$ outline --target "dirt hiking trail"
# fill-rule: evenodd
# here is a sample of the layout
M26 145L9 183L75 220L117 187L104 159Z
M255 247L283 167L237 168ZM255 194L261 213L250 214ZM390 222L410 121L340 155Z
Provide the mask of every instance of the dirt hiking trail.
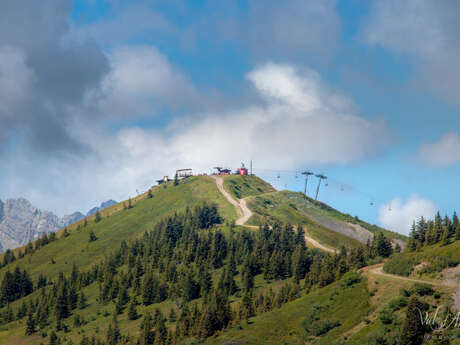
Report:
M236 208L238 216L239 218L235 221L236 225L244 226L252 228L258 228L258 226L250 225L246 225L246 222L252 217L253 213L248 207L245 198L236 200L229 192L224 189L223 182L223 178L219 176L215 175L211 177L214 178L218 189L225 198ZM307 234L305 234L306 241L316 248L321 249L328 252L335 253L336 250L325 246L320 243L311 237Z

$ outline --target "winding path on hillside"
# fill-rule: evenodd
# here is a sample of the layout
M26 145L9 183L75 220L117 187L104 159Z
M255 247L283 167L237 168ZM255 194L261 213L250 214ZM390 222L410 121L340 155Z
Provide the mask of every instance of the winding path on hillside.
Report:
M387 273L383 271L383 264L384 263L380 264L363 268L362 271L373 275L377 275L393 279L402 280L410 282L417 283L429 284L435 286L440 286L449 288L454 289L453 292L452 297L454 304L455 309L460 310L460 285L457 279L449 277L447 279L439 280L430 280L418 279ZM453 269L458 273L460 270L460 266Z
M430 280L418 279L387 273L383 271L383 264L377 264L379 265L368 266L362 269L363 272L367 272L374 275L378 275L393 279L402 280L410 282L428 284L436 286L456 287L456 284L452 284L451 282L443 280L438 281Z
M211 178L214 178L218 189L221 193L236 209L239 217L234 224L238 225L253 228L258 228L258 226L250 225L246 225L247 222L253 214L247 205L246 198L236 200L229 192L225 190L223 183L223 178L214 174ZM314 247L321 249L328 252L335 253L336 250L325 246L320 243L305 233L305 237L306 241L310 243Z
M245 199L239 199L238 201L232 197L232 195L224 189L223 182L223 178L219 176L212 176L215 180L218 189L221 193L236 209L239 217L236 221L236 225L245 225L245 224L253 214L251 210L247 206Z

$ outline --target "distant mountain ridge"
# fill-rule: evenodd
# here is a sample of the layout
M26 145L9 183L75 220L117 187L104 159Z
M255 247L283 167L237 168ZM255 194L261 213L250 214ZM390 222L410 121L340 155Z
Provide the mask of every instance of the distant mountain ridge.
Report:
M0 252L21 246L46 234L57 231L66 226L74 223L103 209L116 204L115 200L110 200L103 202L100 206L92 208L86 215L80 212L75 212L69 215L66 215L61 218L54 214L53 212L40 210L34 206L25 198L10 198L4 202L0 200Z

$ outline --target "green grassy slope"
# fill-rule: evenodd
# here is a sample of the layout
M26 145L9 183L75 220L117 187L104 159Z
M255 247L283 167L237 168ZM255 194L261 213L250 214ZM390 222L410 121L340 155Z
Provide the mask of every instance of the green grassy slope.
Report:
M99 261L112 250L119 247L122 240L128 240L140 235L147 231L152 229L154 223L164 216L173 212L179 212L189 206L205 201L216 202L219 206L221 215L226 219L231 220L236 218L236 212L233 206L220 194L215 185L215 181L207 177L193 177L181 182L179 186L173 187L171 182L166 188L163 186L155 187L152 198L143 198L134 204L132 209L123 210L122 203L117 206L120 211L114 212L117 208L113 207L102 213L103 219L97 223L92 220L88 221L88 225L78 230L76 226L70 227L70 236L51 243L34 253L16 261L13 265L26 268L34 280L42 272L51 278L56 277L59 272L69 272L75 262L81 270L89 269L92 263ZM99 239L94 242L88 242L89 234L92 229ZM5 267L0 270L0 275L10 267ZM51 264L52 258L56 264Z
M306 225L311 235L316 239L325 244L336 247L341 244L352 247L360 244L357 240L333 230L326 224L342 227L350 227L350 224L356 224L373 233L381 231L390 239L406 240L405 236L389 231L368 223L346 214L341 213L333 208L325 204L316 202L310 198L306 198L302 193L287 191L282 191L256 196L249 198L249 207L256 213L250 220L251 224L257 225L263 222L267 219L278 219L287 222L298 224Z
M413 274L414 267L422 263L424 267L421 267L418 275L425 275L434 277L445 268L452 266L456 266L460 261L460 240L447 245L436 244L430 246L424 247L418 251L412 252L405 252L393 255L384 265L384 271L391 273L406 276Z
M314 344L333 344L335 340L340 339L340 335L358 324L370 312L369 295L366 282L364 278L361 282L350 287L343 288L340 281L322 289L318 289L299 299L288 303L279 309L252 318L248 324L243 323L242 325L223 332L221 336L208 339L206 344L274 344L304 344L312 339ZM304 327L312 325L307 318L312 315L324 320L333 319L339 321L341 325L328 332L320 338L310 334Z
M224 177L224 188L228 191L235 197L239 199L247 197L276 191L271 185L256 176L246 176L231 175Z
M27 269L35 283L39 274L43 273L50 279L56 279L60 271L69 276L75 262L80 271L88 271L94 263L98 263L120 246L121 241L135 238L152 229L154 224L166 216L205 201L217 203L221 215L227 223L216 230L227 234L234 230L227 222L237 218L235 208L220 194L213 179L204 176L187 178L174 187L172 183L154 188L150 199L144 194L132 200L133 208L124 210L123 203L110 207L102 212L103 219L96 223L93 216L89 218L87 226L81 227L83 221L69 227L69 236L64 237L61 230L58 240L45 246L0 270L0 278L8 270L12 270L17 266ZM302 344L312 336L305 329L305 318L317 310L321 319L332 317L340 321L340 325L319 338L314 337L314 344L331 344L343 334L359 324L371 310L369 293L365 279L351 287L343 288L340 281L322 289L316 289L309 294L287 304L280 309L253 318L250 322L224 332L220 337L207 339L209 343L221 344L230 341L245 344ZM240 176L230 176L225 178L224 186L237 197L249 197L249 206L256 214L251 221L254 225L267 219L276 219L286 223L305 225L310 235L325 244L336 247L343 244L351 248L360 245L357 241L330 230L310 219L306 211L307 207L298 194L290 192L277 192L268 184L256 177ZM98 284L94 283L82 289L88 299L88 307L74 311L88 322L84 327L86 334L104 335L115 309L114 302L102 306L97 300L99 293ZM25 323L24 319L0 326L0 344L37 344L49 341L38 334L28 337L24 336ZM138 335L141 319L129 321L125 312L118 319L122 334ZM138 313L152 312L157 307L166 314L173 307L177 309L177 301L167 300L162 303L138 307ZM265 281L261 274L254 278L257 292L271 287L275 290L281 286L281 281ZM82 336L82 328L72 328L70 333L59 332L60 337L67 337L78 344ZM16 312L22 303L36 298L39 292L35 292L10 304ZM88 241L90 231L94 231L99 240L92 242ZM221 272L215 269L212 273L215 281ZM338 211L320 210L328 215L334 211L341 216ZM234 278L240 285L241 273ZM127 265L119 269L127 271ZM67 323L72 324L72 319L67 319Z
M346 277L355 273L350 273L342 279L324 288L314 290L300 298L284 305L279 309L251 318L248 322L223 331L219 336L207 339L205 344L215 345L220 344L246 345L259 344L274 344L348 345L379 344L389 344L390 339L397 339L407 307L408 296L403 294L417 295L418 299L430 305L428 310L432 315L438 306L445 305L448 301L450 292L443 288L435 288L437 294L421 296L414 292L414 283L382 276L374 276L366 273L361 275L361 281L351 285L345 284ZM460 344L459 339L454 339L456 334L453 330L451 344ZM390 317L390 321L383 321L383 310ZM333 328L327 330L326 324L336 324Z
M283 191L257 196L249 199L249 206L255 214L250 220L250 224L257 225L261 224L268 220L279 220L286 223L290 223L294 225L302 225L306 227L308 234L317 240L321 243L337 248L341 245L348 247L356 247L361 244L356 240L331 230L314 221L303 211L301 206L293 202L287 197L292 194L302 194Z

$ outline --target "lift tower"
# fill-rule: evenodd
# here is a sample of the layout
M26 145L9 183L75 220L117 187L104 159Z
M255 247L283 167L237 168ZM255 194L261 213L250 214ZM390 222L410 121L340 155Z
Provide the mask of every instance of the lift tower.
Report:
M306 170L308 171L303 171L301 174L305 175L305 181L304 194L306 197L307 193L307 188L308 178L310 175L314 175L314 173L310 171Z
M319 181L318 182L317 190L316 191L315 201L317 200L320 187L321 183L321 182L323 179L327 179L327 177L325 175L321 174L317 174L316 177L318 177Z

